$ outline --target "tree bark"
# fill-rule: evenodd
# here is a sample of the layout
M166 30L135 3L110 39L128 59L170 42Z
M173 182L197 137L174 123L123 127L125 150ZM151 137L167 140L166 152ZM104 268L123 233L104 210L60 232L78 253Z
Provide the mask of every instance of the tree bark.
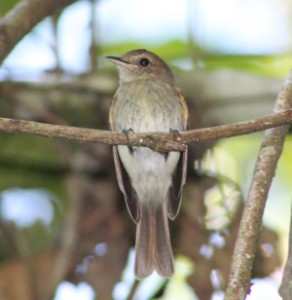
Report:
M239 233L233 254L230 276L225 298L227 300L237 300L244 299L251 289L251 275L256 247L262 223L262 218L268 193L276 170L278 160L281 154L286 135L290 126L281 126L283 127L274 128L266 130L264 136L264 140L261 146L250 187L248 197L241 221ZM292 72L291 70L281 90L278 95L274 108L275 113L290 109L292 105Z
M188 144L193 142L200 143L218 139L241 135L260 131L264 129L277 127L283 125L291 123L292 119L292 109L287 111L279 112L272 115L254 120L232 124L200 129L195 129L183 132L175 137L171 132L167 133L158 132L148 133L130 133L127 135L123 133L113 132L102 130L88 129L57 125L53 125L14 119L0 118L0 131L5 132L23 133L27 134L58 138L80 142L99 142L114 145L120 144L127 145L149 147L158 152L177 151L181 151L185 150Z

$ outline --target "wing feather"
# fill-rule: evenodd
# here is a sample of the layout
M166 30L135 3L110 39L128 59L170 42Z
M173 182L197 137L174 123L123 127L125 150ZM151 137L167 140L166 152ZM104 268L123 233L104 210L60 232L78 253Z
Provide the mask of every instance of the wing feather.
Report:
M187 168L188 150L186 150L180 153L180 157L176 168L173 174L172 181L172 185L169 191L168 208L168 217L172 220L176 218L180 208L182 195L183 187L186 181ZM177 94L179 102L181 107L181 111L183 123L183 129L185 130L187 129L189 116L188 108L183 95L180 89L176 89Z
M175 219L179 211L181 203L183 187L185 183L186 180L187 162L188 153L186 149L185 151L184 151L180 153L180 157L175 171L174 172L172 180L172 185L169 191L168 208L168 216L171 220Z
M134 222L138 223L140 216L140 209L136 192L132 187L131 181L127 172L122 163L119 155L117 146L113 146L113 154L116 173L118 184L121 191L123 193L127 208L130 215ZM115 129L114 123L115 115L115 105L116 97L113 97L109 113L109 123L111 130Z

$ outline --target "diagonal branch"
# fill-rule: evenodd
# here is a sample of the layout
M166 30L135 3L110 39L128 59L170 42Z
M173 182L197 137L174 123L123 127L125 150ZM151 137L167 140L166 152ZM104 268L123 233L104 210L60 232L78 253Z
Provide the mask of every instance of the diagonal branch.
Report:
M185 150L188 144L194 142L199 143L251 133L274 127L290 124L292 121L292 110L288 110L268 116L254 120L226 125L200 129L197 129L181 132L174 141L174 135L171 133L154 132L156 133L131 133L127 136L123 133L113 132L102 130L89 129L65 126L40 123L14 119L0 118L0 132L20 133L58 138L80 142L98 142L113 145L122 144L127 145L148 147L160 152L175 151L181 151Z
M231 271L228 285L225 297L226 300L235 300L244 299L250 291L250 285L251 274L255 253L256 245L259 235L262 222L262 218L267 197L277 165L278 160L281 154L286 135L290 126L281 126L283 127L273 128L265 131L264 138L258 157L253 176L246 204L241 221L238 237L236 242L232 260ZM291 70L281 90L278 95L274 108L274 112L284 111L292 108L292 70Z
M18 4L10 11L0 20L0 65L9 53L20 40L28 33L32 30L35 25L36 25L46 17L63 8L69 4L76 0L23 0Z

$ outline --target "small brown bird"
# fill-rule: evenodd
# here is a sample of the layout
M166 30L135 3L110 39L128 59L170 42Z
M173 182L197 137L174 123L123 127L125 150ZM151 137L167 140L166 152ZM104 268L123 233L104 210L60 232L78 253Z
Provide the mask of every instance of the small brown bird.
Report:
M137 225L136 236L136 247L135 274L138 279L144 278L154 271L164 277L171 277L174 271L173 260L168 223L168 218L173 219L177 216L180 206L183 186L186 179L187 157L187 151L179 152L158 153L148 148L119 145L113 147L113 153L118 183L124 197L130 216ZM128 52L121 57L108 56L107 58L116 65L119 71L120 84L115 94L110 108L109 119L111 130L128 133L129 131L140 132L168 132L172 130L181 131L186 130L188 119L188 109L180 90L175 86L174 77L168 66L160 57L149 51L140 49Z

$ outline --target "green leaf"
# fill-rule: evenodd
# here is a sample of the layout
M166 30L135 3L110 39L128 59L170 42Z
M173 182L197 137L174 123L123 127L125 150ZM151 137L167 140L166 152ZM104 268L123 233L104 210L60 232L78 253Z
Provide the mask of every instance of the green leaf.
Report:
M11 10L16 4L20 2L20 0L2 0L0 3L0 17L4 16L7 12Z

